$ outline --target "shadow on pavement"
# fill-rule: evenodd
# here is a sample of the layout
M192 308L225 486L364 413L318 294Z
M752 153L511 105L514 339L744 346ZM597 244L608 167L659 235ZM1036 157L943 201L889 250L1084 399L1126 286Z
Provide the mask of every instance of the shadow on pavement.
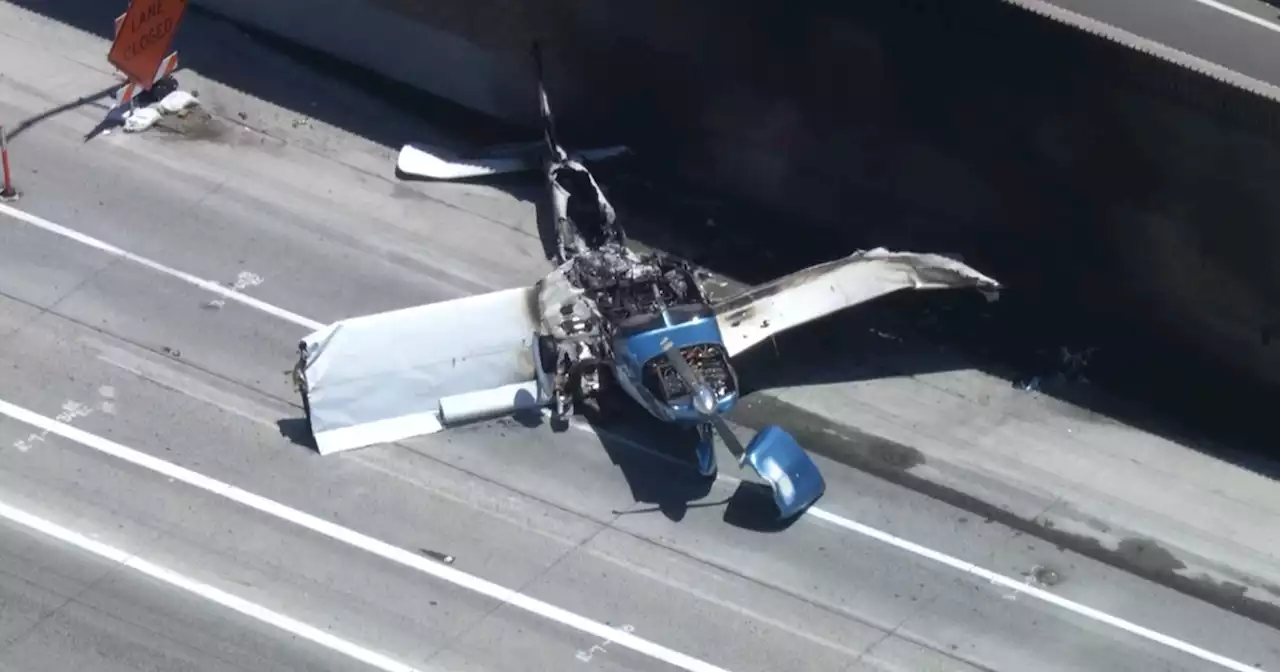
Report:
M777 350L761 348L743 363L744 383L753 389L977 368L1015 383L1036 375L1053 378L1059 348L1099 348L1087 371L1092 385L1070 384L1043 391L1139 428L1179 441L1273 478L1280 475L1266 409L1275 406L1275 390L1244 386L1207 363L1185 360L1184 352L1132 326L1091 299L1089 291L1038 272L1038 265L1072 257L1082 239L1057 242L1040 235L974 237L959 229L946 235L895 224L910 219L909 204L878 204L849 216L876 223L835 232L752 207L735 207L725 200L664 179L663 152L636 146L639 158L600 166L594 170L626 217L634 215L627 228L637 242L687 255L720 275L754 283L862 248L877 247L961 253L973 265L1009 285L1000 302L988 305L968 294L906 294L890 297L777 339ZM184 65L226 85L393 148L413 140L475 145L535 138L533 132L488 120L434 96L417 92L375 74L191 6L176 41ZM15 4L107 39L124 2L109 7L98 0L10 0ZM317 87L294 86L290 73L255 55L274 53L320 78L337 78L406 113L411 121L382 119L359 103L317 94ZM964 144L964 140L948 139L975 111L958 118L923 95L923 84L906 113L936 143ZM997 103L1059 87L1082 87L1080 82L1057 83L1051 70L1036 74L1037 85L979 80L950 83L953 88L969 89L974 101L991 93ZM623 470L633 470L637 501L651 500L673 516L688 493L663 493L651 484L671 482L630 462L604 442ZM537 175L489 182L545 206ZM601 139L573 138L572 128L562 128L568 144L583 146ZM1013 192L1030 183L1011 174ZM907 82L921 73L908 69L898 74ZM1064 212L1059 218L1090 217L1089 213ZM920 46L903 43L894 48L905 52ZM536 104L530 68L530 106ZM1074 95L1088 101L1088 91L1076 90Z
M278 420L276 424L280 435L295 445L317 451L317 446L308 421L305 417L295 417Z

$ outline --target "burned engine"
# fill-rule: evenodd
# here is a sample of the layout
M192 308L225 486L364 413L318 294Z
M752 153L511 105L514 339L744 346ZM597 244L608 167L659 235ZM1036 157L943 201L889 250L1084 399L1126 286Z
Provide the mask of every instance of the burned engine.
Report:
M736 391L735 377L725 348L718 344L700 344L682 348L681 353L689 364L697 371L711 388L717 399ZM665 402L688 395L691 391L670 363L665 357L660 356L652 359L644 365L642 383L657 398Z
M568 397L594 397L606 384L614 363L613 344L619 339L664 327L663 310L703 313L709 303L700 285L697 271L689 263L658 253L637 254L627 246L627 236L616 220L617 213L588 169L580 163L567 157L556 145L546 171L555 221L558 268L539 283L538 306L543 331L539 341L540 369L552 379L557 416L563 416L569 405ZM723 348L707 346L683 349L687 360L707 378L719 396L734 385L732 371ZM644 387L664 402L689 393L667 363L649 362L642 373Z
M565 273L570 282L584 291L585 296L594 303L604 322L609 325L617 325L632 317L657 314L665 307L675 305L705 304L706 300L697 279L695 270L687 263L659 254L638 255L622 245L610 244L575 258Z
M638 254L621 244L611 242L572 257L540 282L539 300L544 332L542 368L550 375L554 371L556 393L583 398L593 396L610 381L601 375L611 370L615 338L663 327L663 310L703 313L709 311L707 298L701 287L697 271L689 263L658 253ZM725 349L713 345L683 348L686 360L705 376L719 397L734 388L733 376ZM645 364L642 383L655 397L665 402L690 393L663 357Z

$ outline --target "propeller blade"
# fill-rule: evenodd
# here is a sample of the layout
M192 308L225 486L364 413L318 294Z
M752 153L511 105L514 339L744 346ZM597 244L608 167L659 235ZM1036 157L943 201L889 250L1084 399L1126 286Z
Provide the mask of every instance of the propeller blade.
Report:
M746 459L746 448L738 438L732 431L727 422L720 414L714 414L711 419L711 423L732 454L737 458L740 467Z
M705 384L701 376L675 349L669 339L665 338L660 342L664 352L679 376L692 391L696 385ZM732 431L723 417L716 412L704 415L731 452L737 458L740 467L747 458L747 449Z

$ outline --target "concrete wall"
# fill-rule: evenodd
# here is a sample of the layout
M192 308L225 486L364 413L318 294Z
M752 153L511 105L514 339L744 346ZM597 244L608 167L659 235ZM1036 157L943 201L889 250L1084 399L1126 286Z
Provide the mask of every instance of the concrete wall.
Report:
M549 86L563 130L600 132L662 157L687 180L837 231L851 242L966 251L994 275L1034 290L1119 333L1160 338L1163 344L1268 383L1280 383L1280 343L1264 345L1264 328L1280 321L1280 265L1270 263L1280 248L1280 152L1272 104L996 1L923 0L846 3L847 8L798 12L793 3L651 0L564 0L461 2L439 0L194 0L222 13L267 27L495 116L528 122L534 112L528 45L534 35L546 41Z

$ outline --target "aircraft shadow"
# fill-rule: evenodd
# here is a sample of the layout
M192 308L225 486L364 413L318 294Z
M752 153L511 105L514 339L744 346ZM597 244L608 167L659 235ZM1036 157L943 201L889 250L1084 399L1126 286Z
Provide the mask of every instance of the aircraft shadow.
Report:
M279 419L276 424L280 435L295 445L317 451L317 446L309 424L304 416Z
M660 423L649 416L639 407L622 400L606 419L591 410L580 414L579 419L590 424L609 458L620 470L627 482L636 507L615 513L628 516L660 513L673 522L682 521L692 508L723 508L723 521L740 528L760 532L777 532L789 528L797 518L779 520L771 489L766 484L743 480L729 496L713 495L713 481L698 474L692 457L696 438L693 433ZM737 467L722 456L720 470L736 473Z

